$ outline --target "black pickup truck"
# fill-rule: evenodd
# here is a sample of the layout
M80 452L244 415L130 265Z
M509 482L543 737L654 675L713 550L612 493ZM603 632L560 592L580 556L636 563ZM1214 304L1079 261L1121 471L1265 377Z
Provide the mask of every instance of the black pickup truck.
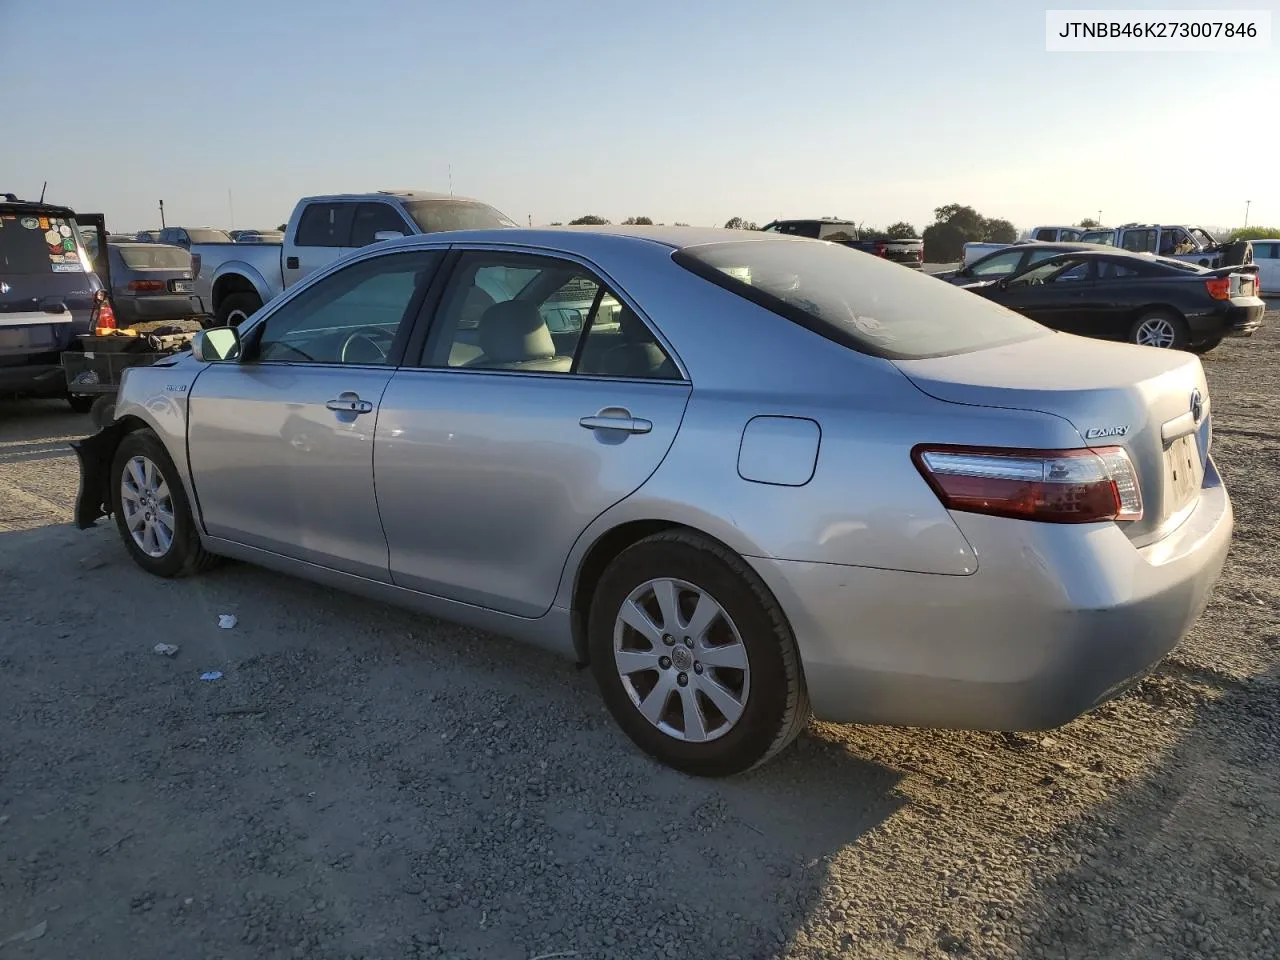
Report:
M826 240L890 260L915 269L921 269L923 261L923 240L918 238L910 239L894 239L886 237L863 236L854 222L832 219L810 219L806 220L781 220L771 222L759 229L765 232L774 232L787 235Z

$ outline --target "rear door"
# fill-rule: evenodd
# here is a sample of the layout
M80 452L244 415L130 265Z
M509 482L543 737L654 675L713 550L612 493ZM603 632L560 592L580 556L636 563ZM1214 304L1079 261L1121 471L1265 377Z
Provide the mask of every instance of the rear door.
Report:
M76 335L88 332L97 280L85 263L87 256L78 236L77 223L63 212L0 208L0 366L18 365L35 361L57 363L56 353L74 347Z
M351 249L351 232L356 206L356 202L319 200L307 204L300 216L295 230L286 240L283 250L284 261L282 271L284 286L288 288L315 271L329 265Z
M420 363L397 370L381 401L374 454L379 508L389 547L392 579L397 585L521 616L540 616L550 608L568 553L581 533L597 516L641 486L663 460L679 428L691 386L654 330L596 269L582 261L496 249L476 249L463 253L444 292ZM584 324L549 326L571 302L587 316Z

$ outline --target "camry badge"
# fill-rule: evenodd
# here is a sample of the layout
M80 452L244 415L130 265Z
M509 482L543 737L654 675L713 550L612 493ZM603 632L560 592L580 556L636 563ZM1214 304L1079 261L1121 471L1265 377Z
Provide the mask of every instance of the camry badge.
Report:
M1194 421L1198 423L1201 419L1203 412L1203 399L1200 391L1197 389L1192 391L1190 398L1190 411L1193 417Z
M1085 440L1091 440L1112 437L1122 437L1126 435L1129 429L1127 425L1110 426L1090 428L1085 432Z

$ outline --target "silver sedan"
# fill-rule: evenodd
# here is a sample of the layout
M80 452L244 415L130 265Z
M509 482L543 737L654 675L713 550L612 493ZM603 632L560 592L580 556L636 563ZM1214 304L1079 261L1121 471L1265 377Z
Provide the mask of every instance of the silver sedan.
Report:
M112 425L75 445L83 466L78 523L113 514L125 547L142 568L161 577L191 574L229 556L539 644L591 665L608 708L639 747L678 769L716 776L745 770L785 748L813 713L828 721L1014 730L1058 726L1113 695L1172 649L1202 610L1229 548L1232 508L1210 455L1211 417L1206 379L1196 356L1061 335L963 290L838 245L752 233L648 227L629 230L494 230L424 236L380 243L344 259L278 297L242 324L197 334L190 356L127 372Z

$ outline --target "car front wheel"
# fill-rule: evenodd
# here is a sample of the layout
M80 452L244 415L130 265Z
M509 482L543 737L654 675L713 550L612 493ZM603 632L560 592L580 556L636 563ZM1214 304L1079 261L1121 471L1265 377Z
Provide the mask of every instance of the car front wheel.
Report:
M121 441L113 461L111 490L112 506L119 532L133 560L146 571L161 577L182 576L198 572L214 564L219 558L202 548L180 477L162 442L149 429L128 433Z
M604 699L617 722L640 748L669 766L696 775L727 776L765 762L792 741L808 722L809 706L794 638L778 603L748 565L721 545L690 533L675 531L653 535L623 551L607 568L597 586L590 610L588 627L592 667Z

